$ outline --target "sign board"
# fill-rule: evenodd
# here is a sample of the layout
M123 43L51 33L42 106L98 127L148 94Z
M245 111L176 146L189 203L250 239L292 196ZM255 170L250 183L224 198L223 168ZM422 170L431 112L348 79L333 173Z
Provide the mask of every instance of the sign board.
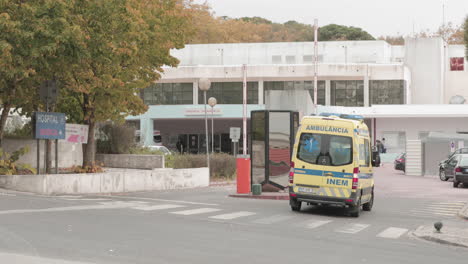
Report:
M455 152L456 148L455 147L455 142L452 140L450 143L450 149L451 153Z
M458 141L458 149L464 148L464 141Z
M205 109L203 108L185 108L184 111L184 115L187 116L204 116L205 114ZM212 115L216 115L218 116L223 114L221 108L214 108L208 107L206 112L208 116Z
M40 94L40 99L45 103L55 103L59 94L59 92L56 81L54 80L47 80L40 85L39 96Z
M65 139L65 129L66 119L64 113L42 112L35 112L35 139Z
M241 128L237 127L230 127L230 139L235 142L237 142L240 138L241 132Z
M88 140L88 125L72 124L66 124L65 131L66 129L65 137L66 142L75 143L87 144Z

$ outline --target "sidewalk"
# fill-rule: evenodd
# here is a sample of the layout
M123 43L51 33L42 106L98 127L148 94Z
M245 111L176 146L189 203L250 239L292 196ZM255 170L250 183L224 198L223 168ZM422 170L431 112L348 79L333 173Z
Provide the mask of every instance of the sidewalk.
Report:
M464 247L468 248L468 228L463 228L443 227L440 233L436 232L434 226L421 226L412 233L415 237L429 241L454 246Z
M241 198L260 199L279 200L289 200L289 193L287 192L262 192L261 195L253 195L252 193L244 194L230 194L229 197Z
M464 207L460 210L458 214L459 216L460 217L466 220L468 220L468 203L466 203Z

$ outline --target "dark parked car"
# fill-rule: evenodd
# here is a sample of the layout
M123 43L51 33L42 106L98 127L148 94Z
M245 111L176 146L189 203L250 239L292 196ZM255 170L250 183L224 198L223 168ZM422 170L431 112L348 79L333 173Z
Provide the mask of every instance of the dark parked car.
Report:
M446 162L444 168L441 172L441 174L445 174L445 178L454 178L453 187L457 188L462 182L465 187L468 187L468 154L455 154ZM441 178L442 180L442 175Z
M398 155L394 162L394 166L395 170L400 170L404 172L405 172L406 162L406 153L402 153Z
M445 181L446 181L451 178L453 178L453 175L448 175L446 174L444 169L449 161L456 155L459 154L468 154L468 148L462 148L458 149L454 152L448 156L448 158L444 160L439 163L439 176L440 180Z

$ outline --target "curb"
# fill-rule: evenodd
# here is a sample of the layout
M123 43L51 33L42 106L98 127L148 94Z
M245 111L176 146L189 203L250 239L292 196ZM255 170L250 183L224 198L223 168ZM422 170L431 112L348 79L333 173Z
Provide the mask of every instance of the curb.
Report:
M458 212L458 216L463 219L468 220L468 203L466 203L464 207Z
M413 231L412 235L417 238L420 239L441 244L451 246L455 246L459 247L468 248L468 246L467 246L463 244L452 242L437 238L429 236L418 236L414 234L414 232Z
M258 199L277 200L289 200L289 195L262 195L244 194L230 194L229 197L237 198L241 198Z
M417 239L425 240L425 241L438 243L443 245L454 246L459 247L468 248L468 245L461 243L454 242L428 235L418 235L418 230L419 230L423 227L420 227L410 233L411 236Z

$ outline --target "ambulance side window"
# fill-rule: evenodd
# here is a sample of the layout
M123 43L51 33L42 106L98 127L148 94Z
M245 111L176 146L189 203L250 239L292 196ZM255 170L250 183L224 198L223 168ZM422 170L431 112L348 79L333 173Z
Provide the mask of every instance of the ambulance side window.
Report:
M362 143L362 144L359 145L359 163L360 167L369 167L370 165L370 151L369 140L365 139L364 139Z
M316 164L317 163L317 159L321 152L322 139L322 135L317 134L303 133L302 132L300 139L300 141L298 153L298 158L304 161L312 164Z

